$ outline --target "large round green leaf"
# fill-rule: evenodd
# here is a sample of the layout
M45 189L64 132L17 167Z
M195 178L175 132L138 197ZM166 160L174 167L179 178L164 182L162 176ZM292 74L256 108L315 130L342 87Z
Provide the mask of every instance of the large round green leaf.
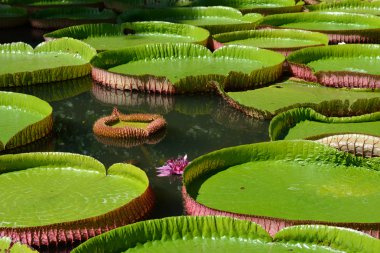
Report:
M374 113L351 117L327 117L317 112L310 108L297 108L282 113L273 118L270 124L269 130L270 136L272 140L287 139L287 140L294 139L318 139L322 137L339 134L355 133L371 135L380 137L380 112L378 111Z
M104 0L104 4L107 8L112 9L118 12L121 12L135 8L156 8L177 7L189 6L192 4L192 0L158 0L160 1L154 0Z
M175 42L191 42L206 45L210 33L204 29L189 25L181 24L176 24L167 22L153 21L148 22L142 22L124 23L119 25L103 24L90 24L78 26L74 26L58 30L44 35L45 39L68 37L82 40L99 51L110 50L115 50L145 44Z
M0 237L0 252L9 253L36 253L38 252L29 247L18 242L14 243L13 243L11 238L7 237Z
M304 2L300 1L288 0L254 0L256 1L248 0L198 0L193 2L192 6L227 6L232 7L238 9L243 13L257 12L268 15L269 14L282 13L293 12L297 12L302 11L303 6Z
M265 29L261 30L239 31L213 35L213 39L225 45L245 45L268 49L286 53L299 49L307 47L326 45L328 44L328 36L324 34L300 30L286 29Z
M8 155L0 156L1 171L0 180L3 189L0 193L1 200L0 209L2 213L0 220L0 233L8 235L37 232L38 240L28 240L27 243L37 246L60 243L70 244L76 241L81 241L100 233L116 227L134 222L146 216L152 207L152 197L147 176L143 171L136 167L126 164L114 164L107 171L101 163L90 157L67 153L24 153L26 154ZM42 231L49 231L49 240L45 241L47 234Z
M333 224L360 229L366 231L372 230L373 234L378 236L380 215L377 211L379 205L380 187L378 183L380 179L380 160L375 158L369 159L356 157L327 146L309 141L278 141L233 147L220 150L202 156L193 161L187 166L183 175L185 206L188 213L194 215L205 215L214 214L240 217L256 221L272 232L284 225L315 223Z
M176 252L267 252L275 253L286 252L300 253L305 252L317 252L321 253L338 252L351 252L374 253L380 249L380 244L379 240L351 230L340 228L324 226L296 226L284 229L277 234L273 239L259 226L252 222L224 217L197 217L181 216L141 222L120 228L89 240L72 251L74 253L107 252L111 253L128 252L163 252L167 253Z
M55 7L64 8L72 6L77 6L77 7L81 6L96 7L102 7L103 5L102 1L98 0L1 0L6 3L17 6L21 6L27 8L29 12L33 12L39 10L47 8L51 8Z
M70 26L83 24L90 23L114 23L116 20L116 14L112 11L107 9L99 10L98 8L82 7L68 7L66 8L49 8L40 10L35 12L30 15L30 20L32 27L42 29L56 29L65 27Z
M0 24L0 28L11 27L13 27L25 24L27 21L27 12L25 9L16 7L12 7L8 5L1 5L0 3L0 20L1 20Z
M52 107L46 102L34 96L24 94L0 91L0 152L4 150L18 147L30 143L47 135L52 129Z
M326 115L338 115L342 116L355 115L362 115L360 114L375 112L380 110L380 92L366 91L368 92L352 89L338 89L325 87L317 83L312 83L290 78L289 80L271 85L267 87L244 91L237 91L225 92L219 86L218 90L220 95L225 99L227 103L250 116L261 119L271 119L276 115L292 108L305 107L310 107Z
M297 77L311 81L315 81L327 86L339 87L362 88L367 88L376 89L380 88L380 46L375 44L363 45L352 44L354 45L339 45L323 47L306 48L290 54L287 59L289 63L292 73Z
M125 49L102 52L92 59L91 63L93 67L92 75L95 80L103 84L117 89L147 91L165 93L185 93L210 91L209 81L216 80L221 82L227 88L242 89L274 81L281 75L284 56L278 53L259 48L233 45L224 47L212 53L205 47L198 45L182 43L174 44L153 44Z
M307 30L321 32L329 34L330 42L335 44L339 42L354 43L375 43L379 42L380 22L380 17L371 15L337 12L306 12L300 13L279 14L266 16L260 25L282 28L286 28Z
M334 2L330 3L324 2L320 4L312 5L306 5L305 7L310 11L316 11L321 12L319 11L338 12L347 12L351 13L370 14L379 16L380 14L380 2L374 2L355 0L348 0L350 1Z
M85 43L71 38L64 38L56 40L42 43L34 49L27 44L21 42L8 44L0 44L0 87L19 86L41 83L45 83L70 79L88 75L91 69L89 62L92 57L96 54L96 50Z
M152 9L131 9L124 12L119 16L119 20L123 22L158 20L194 25L197 26L202 27L210 31L211 34L240 30L245 30L254 29L258 23L262 20L262 15L254 13L243 15L238 10L228 7L218 6L216 7L200 7L178 8Z

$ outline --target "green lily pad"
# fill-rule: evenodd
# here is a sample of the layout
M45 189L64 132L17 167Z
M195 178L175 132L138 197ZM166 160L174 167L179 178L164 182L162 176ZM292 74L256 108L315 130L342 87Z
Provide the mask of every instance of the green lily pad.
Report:
M0 152L5 149L9 149L28 144L47 135L52 129L52 107L46 102L34 96L24 94L0 91Z
M186 167L183 177L185 206L188 213L194 215L208 215L212 214L238 217L253 220L264 226L269 231L276 232L280 227L294 224L321 223L349 227L365 231L374 231L374 235L378 234L380 216L377 210L379 205L380 187L378 183L380 176L379 168L380 160L376 158L368 159L354 156L324 145L310 141L278 141L239 146L223 149L202 156L194 160Z
M359 252L374 253L380 249L379 240L357 232L342 228L323 226L294 226L282 230L272 239L266 231L256 224L252 222L224 217L199 217L179 216L141 222L120 228L91 239L73 250L73 253L101 252L106 251L111 253L126 252L208 252L269 252L273 253L288 252L300 253L305 252Z
M11 253L36 253L38 252L34 250L25 245L18 242L14 243L12 243L12 239L8 237L0 237L0 252Z
M8 5L1 5L0 3L0 20L1 20L0 24L0 28L13 27L22 25L26 23L27 21L27 12L25 8L12 7Z
M116 20L116 14L112 11L107 9L99 10L98 8L82 7L68 7L66 8L49 8L40 10L32 13L30 17L30 20L32 27L42 29L56 29L65 27L70 26L83 24L90 23L114 23Z
M286 29L264 29L262 30L238 31L213 35L213 39L225 45L245 45L268 49L282 52L286 53L295 50L307 47L326 45L328 44L328 36L324 34L300 30Z
M90 157L67 153L25 153L14 155L6 155L0 156L1 169L0 180L1 184L4 188L0 193L2 201L0 205L2 212L0 220L0 230L3 235L18 235L34 231L39 240L27 241L34 246L51 245L59 243L70 244L76 241L81 241L100 233L116 227L128 224L145 217L152 207L153 201L148 179L145 173L138 168L128 164L114 164L106 171L104 165ZM46 239L47 234L42 231L49 231L49 240Z
M121 12L135 8L159 8L174 7L178 7L191 6L192 2L192 0L158 0L160 1L155 0L151 1L151 0L148 1L144 0L104 0L104 4L106 8L112 9L118 12Z
M272 119L269 129L270 136L272 140L287 139L285 140L298 139L318 139L325 136L340 134L355 133L376 136L380 137L380 112L351 117L327 117L319 113L310 108L299 108L283 112Z
M176 44L153 44L119 50L115 50L103 52L94 57L91 62L93 67L92 78L98 82L116 89L147 91L166 93L182 93L211 91L208 81L219 80L227 88L242 89L276 80L282 74L282 64L284 60L284 56L278 53L258 48L232 45L224 47L212 53L205 47L193 44L178 43Z
M226 101L234 107L253 117L263 119L271 119L276 115L292 108L303 107L310 107L326 115L357 115L379 111L380 109L380 93L378 92L356 90L354 89L338 89L325 87L317 83L312 83L290 78L289 80L271 85L267 87L244 91L230 92L225 92L219 88L219 92Z
M380 16L380 2L372 2L352 0L348 0L350 1L334 2L330 3L328 2L324 2L319 4L311 5L307 5L305 6L309 11L313 11L321 12L319 11L338 12L342 12L355 13L364 14L368 15L368 14Z
M298 12L302 11L303 6L304 2L300 1L288 0L255 0L257 1L247 0L197 0L192 3L192 6L226 6L238 9L243 13L247 13L254 12L260 13L268 15L269 14L281 13L294 12Z
M219 6L217 7L200 7L178 8L152 9L133 9L125 11L119 16L119 20L122 22L143 21L156 20L193 25L201 27L209 30L211 34L233 31L254 29L262 19L262 15L255 13L243 15L236 9L228 7Z
M89 74L91 69L89 62L92 57L96 54L96 50L81 41L69 38L64 38L56 40L41 43L34 49L30 46L22 42L0 45L0 87L17 86L51 82L56 81L60 81L84 76Z
M74 6L78 7L82 6L93 7L102 7L103 5L102 1L98 0L1 0L5 3L8 4L22 7L27 8L27 10L31 13L42 9L51 8L73 7Z
M303 13L293 13L272 15L265 17L261 24L261 25L281 28L286 28L307 30L325 33L329 34L330 40L331 43L336 44L339 42L354 43L375 43L379 42L378 35L380 31L380 17L371 15L337 12L305 12Z
M362 45L354 44L352 45L337 45L333 46L308 48L300 50L289 55L287 59L289 63L292 73L297 77L311 81L316 81L326 86L358 88L367 88L376 89L380 88L380 45Z
M105 24L90 24L70 27L58 30L44 35L45 39L68 37L82 40L99 51L110 50L110 49L115 50L145 44L173 42L191 42L206 45L210 33L204 29L189 25L155 21L150 22L142 22L124 23L119 25Z

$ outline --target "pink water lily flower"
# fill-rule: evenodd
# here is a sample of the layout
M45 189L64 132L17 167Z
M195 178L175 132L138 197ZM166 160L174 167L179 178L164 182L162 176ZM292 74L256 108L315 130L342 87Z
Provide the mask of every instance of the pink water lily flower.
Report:
M160 174L156 175L160 177L166 176L173 175L182 175L185 167L189 164L189 161L187 159L187 155L183 156L178 156L178 158L176 159L170 159L161 167L157 168L158 173Z

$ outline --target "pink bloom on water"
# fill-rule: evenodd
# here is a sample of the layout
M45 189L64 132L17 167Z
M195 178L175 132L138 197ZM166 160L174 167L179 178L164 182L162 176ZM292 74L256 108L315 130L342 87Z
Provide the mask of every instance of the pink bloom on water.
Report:
M185 167L189 164L189 161L187 159L187 155L183 156L178 156L178 158L176 159L170 159L161 167L157 168L158 173L160 173L156 176L164 177L162 176L177 175L182 175Z

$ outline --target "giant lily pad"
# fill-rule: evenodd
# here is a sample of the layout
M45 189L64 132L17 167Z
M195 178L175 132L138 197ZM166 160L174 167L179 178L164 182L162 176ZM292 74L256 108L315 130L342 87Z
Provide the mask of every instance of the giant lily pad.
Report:
M217 7L200 7L178 8L152 9L132 9L122 13L119 17L120 21L124 22L157 20L178 23L188 24L202 27L210 31L211 34L240 30L245 30L254 29L258 23L262 21L262 15L254 13L243 15L236 9L228 7L219 6Z
M271 85L267 87L244 91L235 91L226 92L217 85L218 91L228 104L233 107L252 117L263 119L271 119L276 115L292 108L303 107L310 107L326 115L341 115L339 116L358 115L379 111L380 109L380 93L370 91L366 92L353 89L349 90L345 89L337 89L326 87L316 83L305 82L297 79L289 79L289 80Z
M271 140L288 139L286 140L297 139L318 139L325 136L350 133L355 133L371 135L380 137L380 111L374 113L351 117L327 117L317 112L310 108L297 108L282 113L273 118L269 129Z
M307 80L321 83L326 86L338 87L361 88L380 89L380 45L338 45L333 46L308 48L300 50L289 55L287 59L289 63L292 74L297 77Z
M155 21L150 22L142 22L124 23L119 25L105 24L90 24L70 27L58 30L44 35L45 39L49 39L66 37L70 37L81 40L92 46L99 51L110 50L115 50L145 44L172 42L191 42L206 45L210 33L204 29L189 25Z
M27 12L25 9L16 7L12 7L7 5L1 5L0 3L0 20L1 20L0 24L0 28L13 27L25 24L27 21Z
M224 47L212 53L205 47L198 45L182 43L175 44L152 44L144 46L133 47L122 50L113 50L100 53L92 59L91 63L93 67L92 78L98 82L116 89L166 93L189 93L209 91L208 81L218 80L227 88L242 89L257 85L261 85L275 80L281 75L284 56L278 53L259 48L233 45Z
M135 8L156 8L177 7L190 6L192 2L192 0L105 0L104 3L105 6L118 12L121 12Z
M322 252L359 252L374 253L380 249L379 240L357 232L342 228L323 226L296 226L284 229L272 239L267 232L255 223L226 217L193 217L181 216L141 222L117 229L89 240L72 251L74 253L107 252L111 253L128 252L241 252Z
M291 12L297 12L302 11L303 6L304 2L300 1L288 0L254 0L256 1L248 0L197 0L192 3L193 6L197 5L200 6L227 6L232 7L238 9L243 13L258 12L258 13L267 14L284 13Z
M280 52L286 55L292 51L307 47L327 45L329 40L327 35L319 33L300 30L286 29L264 29L262 30L238 31L213 35L214 43L213 49L216 49L224 45L245 45L268 49Z
M300 13L278 14L265 17L260 25L281 28L286 28L307 30L325 33L329 35L330 43L335 44L340 42L353 43L379 43L380 21L380 17L370 15L336 12L303 12L305 13Z
M365 1L349 0L350 1L334 2L330 3L328 2L324 2L319 4L311 5L306 5L307 10L312 11L317 11L340 12L344 12L364 14L370 14L379 16L380 14L380 2L369 2Z
M81 41L69 38L62 38L62 39L41 43L34 49L29 45L21 42L8 44L0 44L0 87L28 85L33 84L65 80L84 76L89 74L91 69L89 62L92 57L96 54L96 50Z
M380 222L380 215L377 211L379 206L380 187L379 182L380 174L379 170L380 160L376 158L369 159L358 157L312 141L278 141L239 146L223 149L202 156L192 161L186 168L183 175L183 194L187 213L193 215L225 215L247 219L257 222L273 234L283 227L298 224L330 224L358 229L370 233L374 236L379 236Z
M36 253L38 252L29 247L18 242L14 243L13 243L11 238L7 237L0 237L0 252L9 253Z
M19 237L27 244L39 247L45 245L70 244L80 242L113 228L131 223L143 218L150 212L153 204L152 194L146 174L138 168L127 164L114 164L106 171L104 165L90 157L67 153L25 153L14 155L6 155L0 156L1 171L0 180L2 187L0 209L2 213L0 220L0 233L6 236Z
M24 94L8 92L0 92L0 152L6 149L12 149L32 142L45 136L52 130L52 107L46 102L36 97Z
M65 8L50 8L37 11L31 14L30 20L32 27L42 29L56 29L71 26L90 23L112 23L116 21L116 15L113 11L106 9L100 10L96 8L84 7L69 7Z

